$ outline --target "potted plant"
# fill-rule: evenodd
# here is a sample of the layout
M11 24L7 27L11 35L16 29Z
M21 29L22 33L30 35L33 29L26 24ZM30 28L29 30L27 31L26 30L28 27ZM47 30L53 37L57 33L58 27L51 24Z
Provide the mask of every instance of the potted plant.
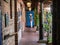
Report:
M35 7L34 12L34 23L36 30L38 30L39 24L39 16L37 12L37 9Z

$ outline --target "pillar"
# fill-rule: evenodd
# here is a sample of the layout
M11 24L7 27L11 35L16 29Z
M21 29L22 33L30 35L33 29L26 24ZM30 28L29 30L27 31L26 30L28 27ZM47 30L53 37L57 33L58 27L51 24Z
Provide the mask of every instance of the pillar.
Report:
M53 29L53 34L52 39L53 37L53 45L56 45L54 44L59 45L60 45L60 4L59 0L53 0L53 8L52 6L53 12L52 11L53 17L53 24L52 27L53 25L52 31Z
M14 21L15 25L14 23L15 28L15 32L18 32L17 27L17 0L14 0L15 5L14 10L15 8L15 14ZM15 34L15 45L18 45L18 34Z
M39 15L39 38L38 43L42 42L40 41L43 40L43 30L42 19L42 14L43 2L45 0L39 0L40 4L40 8Z
M43 40L43 32L42 27L43 29L42 20L42 2L40 2L40 9L39 20L39 40Z

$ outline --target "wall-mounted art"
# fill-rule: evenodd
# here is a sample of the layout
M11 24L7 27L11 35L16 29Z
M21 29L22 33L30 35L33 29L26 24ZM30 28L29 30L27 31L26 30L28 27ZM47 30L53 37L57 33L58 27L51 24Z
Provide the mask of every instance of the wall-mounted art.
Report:
M17 19L18 17L17 24L17 29L20 30L21 28L21 22L22 10L22 5L21 4L18 5L21 5L18 9L17 7Z
M9 20L8 11L5 15L5 26L6 28L9 24Z
M18 13L17 11L18 17L22 15L22 10L18 8Z

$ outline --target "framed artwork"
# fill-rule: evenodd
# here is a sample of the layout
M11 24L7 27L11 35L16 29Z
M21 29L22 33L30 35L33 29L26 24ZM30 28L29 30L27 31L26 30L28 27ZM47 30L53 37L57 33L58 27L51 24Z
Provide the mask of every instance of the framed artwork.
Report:
M20 29L20 21L17 25L18 32Z
M17 13L18 17L17 15L18 21L17 19L18 24L17 22L17 28L19 32L20 28L20 11L19 7Z
M9 24L9 18L8 14L9 13L5 14L5 26L6 28Z
M17 28L19 31L22 27L21 23L22 11L22 5L23 4L19 3L20 7L18 8L17 9L17 20L18 18L17 23Z

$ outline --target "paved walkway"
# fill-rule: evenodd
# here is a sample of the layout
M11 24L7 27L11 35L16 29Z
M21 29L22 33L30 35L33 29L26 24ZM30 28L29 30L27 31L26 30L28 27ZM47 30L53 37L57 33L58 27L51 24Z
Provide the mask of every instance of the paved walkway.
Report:
M25 32L27 31L23 32L21 41L19 45L44 45L46 44L41 44L42 43L38 44L40 43L37 43L39 37L39 33L37 32Z

